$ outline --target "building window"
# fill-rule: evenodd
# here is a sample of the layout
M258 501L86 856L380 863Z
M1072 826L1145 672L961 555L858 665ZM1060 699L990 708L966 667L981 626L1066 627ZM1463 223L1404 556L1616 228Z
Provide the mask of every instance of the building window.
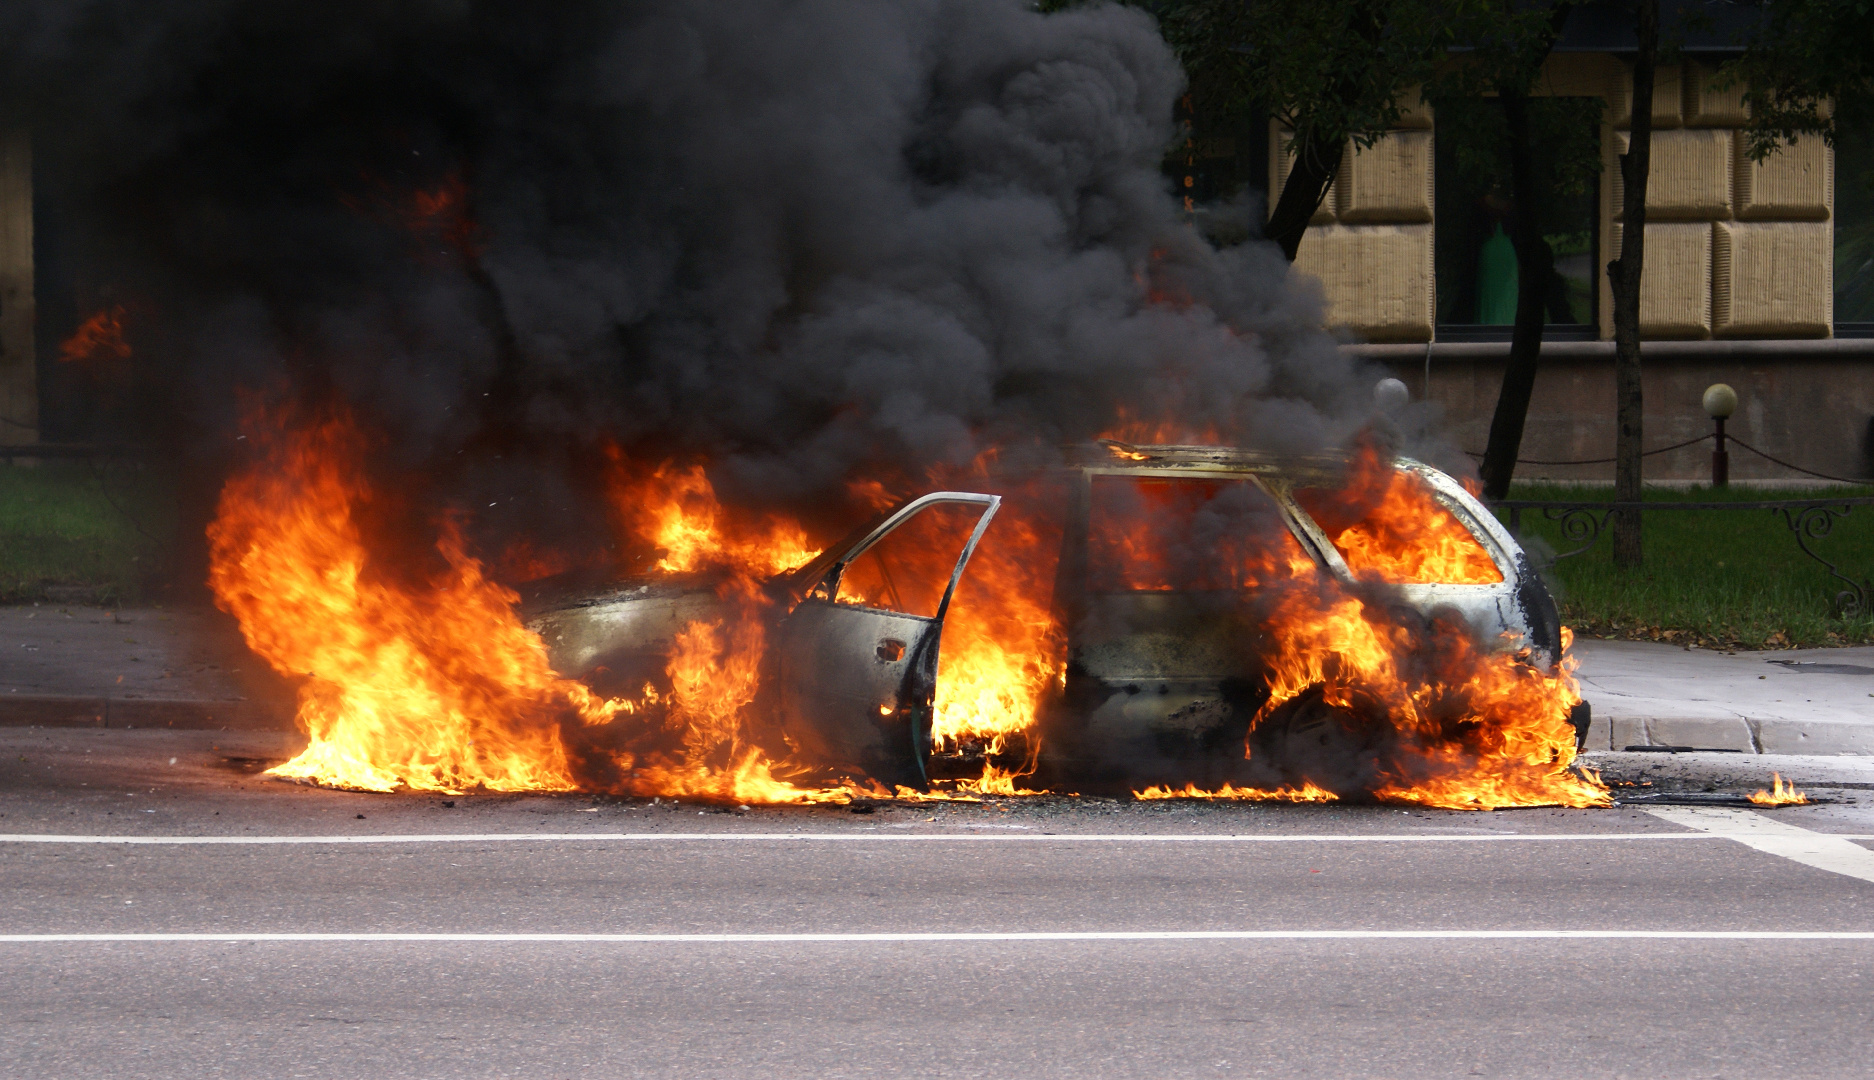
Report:
M1874 95L1841 101L1836 119L1834 233L1834 315L1837 335L1874 336Z
M1508 230L1514 206L1506 120L1496 99L1448 99L1435 103L1435 269L1437 336L1442 339L1507 338L1515 320L1519 270ZM1554 253L1557 276L1546 295L1548 337L1595 336L1597 294L1597 212L1600 175L1600 98L1531 98L1529 112L1535 150L1538 227Z

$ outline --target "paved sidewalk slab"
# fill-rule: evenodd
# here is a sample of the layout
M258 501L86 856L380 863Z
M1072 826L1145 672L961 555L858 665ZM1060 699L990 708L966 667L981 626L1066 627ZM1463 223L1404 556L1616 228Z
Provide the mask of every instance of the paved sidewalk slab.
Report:
M1874 753L1874 647L1729 653L1647 642L1577 640L1575 648L1583 694L1594 710L1588 748L1595 750L1621 750L1628 746L1686 746L1753 753L1821 755Z
M0 723L8 726L227 727L292 730L293 689L247 650L232 619L213 609L104 609L70 605L45 604L0 608Z

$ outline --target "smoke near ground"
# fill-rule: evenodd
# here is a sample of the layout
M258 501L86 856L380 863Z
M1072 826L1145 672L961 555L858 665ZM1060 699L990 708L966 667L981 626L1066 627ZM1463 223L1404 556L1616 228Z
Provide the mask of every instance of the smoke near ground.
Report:
M34 131L43 199L62 223L60 272L81 307L112 302L129 310L138 389L114 405L165 438L231 439L238 389L336 392L374 420L389 459L421 469L472 462L451 484L533 505L565 498L530 462L584 454L601 437L660 455L704 454L726 499L796 503L835 491L853 475L963 463L989 445L1046 448L1100 434L1122 417L1168 419L1245 444L1305 448L1340 439L1369 412L1368 387L1320 329L1319 298L1261 241L1217 251L1191 230L1159 169L1183 76L1147 15L1101 4L1044 16L1013 0L693 0L535 5L459 2L297 4L17 0L0 12L0 111Z

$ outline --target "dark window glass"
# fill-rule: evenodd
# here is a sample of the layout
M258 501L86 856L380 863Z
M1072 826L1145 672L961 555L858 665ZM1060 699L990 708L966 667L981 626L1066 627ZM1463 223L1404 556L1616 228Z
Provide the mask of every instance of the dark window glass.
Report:
M1441 328L1513 326L1517 300L1518 270L1509 232L1514 206L1506 120L1497 99L1447 99L1435 103L1435 223L1437 320ZM1554 254L1557 275L1544 294L1548 325L1590 328L1595 324L1597 207L1600 166L1600 102L1599 98L1531 98L1529 112L1534 147L1538 227Z
M1844 99L1838 112L1835 150L1834 267L1835 301L1834 319L1841 324L1861 324L1855 330L1874 331L1874 96Z

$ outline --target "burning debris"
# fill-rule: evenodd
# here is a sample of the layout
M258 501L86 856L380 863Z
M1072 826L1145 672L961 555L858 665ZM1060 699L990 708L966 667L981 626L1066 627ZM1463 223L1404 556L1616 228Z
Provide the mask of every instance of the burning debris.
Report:
M1143 801L1182 799L1291 802L1296 803L1321 803L1338 801L1339 796L1307 782L1298 788L1284 787L1268 790L1249 788L1237 788L1227 783L1215 790L1201 790L1191 783L1180 789L1153 786L1133 793L1134 797Z
M59 358L62 363L88 364L96 362L129 360L133 353L125 338L125 325L128 313L124 305L114 305L97 311L84 320L70 336L59 344Z
M1809 798L1792 783L1784 782L1778 773L1773 773L1773 783L1770 789L1760 789L1748 796L1750 802L1757 805L1771 807L1790 805L1804 805L1810 802Z

